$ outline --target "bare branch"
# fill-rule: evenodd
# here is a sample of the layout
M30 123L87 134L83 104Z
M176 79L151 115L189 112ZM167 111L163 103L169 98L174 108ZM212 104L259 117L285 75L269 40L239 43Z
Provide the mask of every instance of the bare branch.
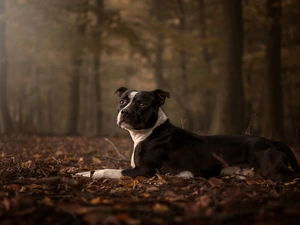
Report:
M229 167L229 164L223 159L215 153L212 153L213 157L215 158L222 163L224 167Z
M245 135L251 135L251 128L253 121L254 117L261 111L259 110L255 112L252 116L249 123L247 130L245 131Z
M0 152L4 146L12 139L16 137L15 136L11 136L8 140L4 142L0 149Z
M181 118L181 125L182 129L184 129L184 125L186 121L186 119Z
M125 157L120 153L116 147L109 139L105 138L103 139L108 142L109 142L117 153L119 157L125 160L126 160L126 157Z

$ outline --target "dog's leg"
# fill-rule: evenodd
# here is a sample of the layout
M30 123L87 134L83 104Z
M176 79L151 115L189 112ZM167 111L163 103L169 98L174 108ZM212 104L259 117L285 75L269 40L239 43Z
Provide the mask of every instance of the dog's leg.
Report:
M91 171L78 173L75 175L78 176L90 177L97 179L103 178L107 178L120 179L118 178L122 177L122 170L118 169L106 169L102 170L97 170L93 173L92 177L91 175Z
M292 171L288 168L288 159L286 155L282 152L277 150L276 148L269 148L259 153L256 158L259 164L260 169L262 177L267 177L275 181L280 181L278 180L286 181L291 180L297 177L298 177L297 174Z

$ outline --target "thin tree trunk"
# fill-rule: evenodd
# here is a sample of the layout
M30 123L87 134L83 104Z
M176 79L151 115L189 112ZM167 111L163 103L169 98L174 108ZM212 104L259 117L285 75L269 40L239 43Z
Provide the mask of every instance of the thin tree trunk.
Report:
M187 65L187 57L184 44L185 31L186 27L186 18L183 1L181 0L177 0L177 4L179 9L179 18L180 24L179 26L181 39L180 43L181 45L179 55L180 61L182 88L181 92L181 96L184 96L188 94L188 86ZM190 130L194 129L193 128L194 121L192 119L192 113L190 109L190 107L185 107L183 108L184 112L184 115L186 122L187 120L185 128Z
M52 125L53 123L53 118L52 114L53 104L52 95L52 91L53 90L49 89L47 95L47 105L48 121L48 133L52 134L53 133L54 133Z
M18 119L19 117L18 128L19 132L23 133L25 129L24 128L24 123L25 125L24 119L25 121L24 110L24 104L23 104L26 100L25 89L25 85L27 84L23 84L21 83L19 87L19 91L18 106Z
M201 105L205 105L205 111L201 113L205 119L205 120L201 119L200 121L199 119L199 126L202 132L207 132L209 128L210 124L209 121L211 121L212 116L213 116L211 112L214 106L213 101L214 98L210 90L206 88L206 91L204 88L204 91L200 91L198 99L199 99ZM199 16L199 22L200 38L204 41L208 39L207 32L208 31L207 27L205 14L206 6L205 0L198 0ZM202 47L202 56L206 66L205 74L209 77L212 73L211 62L211 58L209 53L209 49L207 45L208 44L203 44ZM199 116L200 112L198 112Z
M244 128L243 126L244 96L243 90L242 67L243 37L243 28L242 5L241 0L231 0L229 1L221 1L222 7L223 7L225 28L224 33L225 44L224 51L224 70L221 75L221 83L218 90L219 92L217 98L215 115L211 126L210 133L228 134L235 133L241 133Z
M89 88L90 90L89 83L89 77L87 76L82 76L80 80L80 100L83 100L81 104L80 103L79 115L80 119L79 121L78 128L81 132L85 133L85 131L90 131L92 130L88 127L89 125L89 112L90 110L88 109L89 103L87 100L89 96Z
M73 68L73 72L70 84L70 107L69 116L68 133L71 134L76 134L78 131L79 114L80 104L80 73L82 62L82 57L83 51L81 47L79 46L74 46L73 52L71 57L71 61ZM82 12L84 13L79 14L77 18L77 26L76 31L79 37L83 38L85 34L86 26L87 21L81 21L86 19L86 12Z
M267 0L266 6L267 16L270 19L271 23L267 31L266 44L266 62L265 81L263 99L263 115L262 132L262 136L268 138L279 139L284 140L283 117L283 100L282 93L281 62L281 26L280 22L281 16L281 0Z
M98 9L97 20L97 25L99 29L99 32L95 32L97 33L98 45L99 50L98 52L94 54L93 62L94 68L94 82L96 106L96 132L98 135L102 133L102 119L103 115L102 111L101 102L102 98L101 93L101 84L100 86L101 78L101 66L102 46L102 31L101 33L102 25L102 20L104 7L103 0L98 0L96 1Z
M165 87L165 81L163 75L163 66L164 68L163 61L163 56L164 48L163 44L164 40L164 36L162 30L160 29L158 30L157 31L156 41L155 58L155 69L154 73L156 80L157 86L162 89ZM158 23L162 24L163 23L162 10L162 1L160 0L154 0L154 5L155 17Z
M0 107L3 125L3 132L6 133L14 131L13 127L13 123L10 115L9 110L7 99L7 69L8 65L7 56L6 42L5 38L6 32L6 23L4 18L5 8L5 0L0 0Z
M98 135L101 134L102 130L102 116L103 116L101 104L101 93L100 80L101 74L100 70L101 66L101 57L95 55L94 58L94 79L96 103L96 132Z
M73 72L70 85L71 90L71 94L70 101L71 105L69 119L69 128L68 133L71 134L77 133L78 122L79 118L80 96L80 69L82 62L78 55L74 52L72 58Z
M44 122L42 110L42 104L40 88L40 75L41 69L37 66L35 69L36 76L34 77L36 78L35 80L36 104L37 123L36 125L38 133L43 132L44 132Z
M203 40L207 39L207 28L205 18L205 5L204 0L199 0L199 19L200 31L200 35ZM202 47L203 49L202 51L204 60L206 63L208 69L208 73L211 74L211 60L209 54L208 48L206 44L205 43Z
M187 76L187 72L186 63L187 63L186 56L186 52L184 48L184 41L185 31L186 21L184 8L183 1L181 0L177 0L177 3L179 7L179 18L180 24L179 26L181 39L180 44L180 53L179 51L180 57L181 76L182 86L182 93L186 93L185 94L188 92L188 88L187 81L188 80Z

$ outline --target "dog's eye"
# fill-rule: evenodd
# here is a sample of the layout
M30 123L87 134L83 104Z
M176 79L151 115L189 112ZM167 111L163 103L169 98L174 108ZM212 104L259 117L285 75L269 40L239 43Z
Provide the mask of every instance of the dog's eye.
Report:
M121 105L125 105L126 103L126 101L124 100L120 100L119 103Z
M147 104L143 102L141 102L140 104L139 102L139 107L143 108L147 106Z

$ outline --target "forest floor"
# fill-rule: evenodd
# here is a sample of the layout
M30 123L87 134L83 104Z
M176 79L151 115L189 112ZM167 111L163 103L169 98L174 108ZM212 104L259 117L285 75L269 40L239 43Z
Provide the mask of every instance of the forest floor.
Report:
M59 224L63 225L80 224L92 225L101 224L127 224L131 225L158 224L183 224L187 225L198 224L254 224L258 225L267 224L300 224L300 179L285 183L255 178L240 180L233 177L215 177L208 180L203 178L189 179L178 178L170 175L159 175L149 178L139 177L135 179L124 177L120 180L108 179L97 180L82 177L76 178L71 177L75 172L105 168L128 168L132 145L130 138L118 139L114 138L62 137L16 136L11 137L0 136L0 225L32 225L37 224L50 225ZM126 158L121 160L116 149Z

